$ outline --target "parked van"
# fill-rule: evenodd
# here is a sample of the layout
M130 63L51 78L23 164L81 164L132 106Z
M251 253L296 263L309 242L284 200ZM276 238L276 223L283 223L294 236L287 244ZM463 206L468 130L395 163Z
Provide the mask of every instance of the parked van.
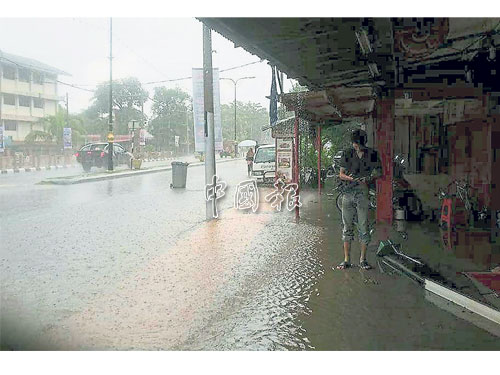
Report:
M254 156L252 176L259 182L270 183L274 183L275 175L276 171L275 158L275 145L263 145L258 148Z

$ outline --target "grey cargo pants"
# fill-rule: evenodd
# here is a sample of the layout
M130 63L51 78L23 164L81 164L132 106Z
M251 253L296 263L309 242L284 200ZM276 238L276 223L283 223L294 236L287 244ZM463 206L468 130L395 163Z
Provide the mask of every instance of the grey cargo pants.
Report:
M368 227L368 221L369 199L368 188L365 186L360 186L351 190L344 192L342 200L342 217L343 225L342 238L343 242L352 242L354 239L354 220L357 212L357 223L359 239L360 243L369 244L371 239Z

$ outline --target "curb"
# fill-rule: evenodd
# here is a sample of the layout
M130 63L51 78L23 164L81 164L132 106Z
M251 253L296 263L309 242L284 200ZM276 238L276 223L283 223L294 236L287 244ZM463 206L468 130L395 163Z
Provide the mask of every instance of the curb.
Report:
M129 177L139 175L155 173L171 170L173 166L167 166L163 167L160 167L142 170L129 171L123 172L119 172L108 175L103 175L87 177L80 178L72 180L62 179L44 180L39 183L42 184L65 185L70 185L89 182L93 182L106 180L113 179ZM220 160L216 162L218 164L243 159L241 158L234 158L236 159ZM189 163L188 167L192 167L204 165L204 162L197 162L193 163Z
M18 173L25 172L31 172L36 171L51 170L69 168L75 168L79 166L80 165L75 164L73 165L57 165L42 167L33 167L25 168L5 169L0 171L0 174Z

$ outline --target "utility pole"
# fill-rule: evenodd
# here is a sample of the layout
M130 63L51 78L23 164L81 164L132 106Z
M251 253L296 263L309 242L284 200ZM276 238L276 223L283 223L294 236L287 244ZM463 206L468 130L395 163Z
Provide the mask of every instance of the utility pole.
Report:
M215 182L213 177L216 176L215 149L214 118L213 82L212 55L212 51L211 30L205 25L203 25L203 62L204 102L204 106L205 124L204 128L205 142L205 180L206 186L212 185L214 195L213 198L206 201L206 216L207 220L213 219L216 211L216 189Z
M243 77L236 80L235 80L231 78L219 78L222 80L228 80L232 82L234 86L234 130L235 154L235 158L237 155L237 127L236 123L237 117L237 84L240 80L249 79L254 79L255 77L253 76L251 77Z
M66 94L66 128L69 128L69 104L68 91ZM63 138L63 148L64 162L66 166L68 163L67 156L68 152L66 148L64 146L64 135Z
M186 139L187 153L189 156L189 112L190 111L186 110Z
M109 132L107 137L108 143L108 171L113 171L113 143L114 139L113 130L113 112L112 114L113 106L112 80L112 18L110 18L110 57L109 55L110 63L110 67L109 100Z
M66 127L69 128L69 102L68 93L66 93Z

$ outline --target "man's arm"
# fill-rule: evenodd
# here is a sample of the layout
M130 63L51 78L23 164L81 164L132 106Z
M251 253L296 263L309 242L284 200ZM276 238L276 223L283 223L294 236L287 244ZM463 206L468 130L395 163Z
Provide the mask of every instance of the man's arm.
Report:
M346 173L348 165L347 159L348 161L348 150L344 151L340 160L339 159L339 164L340 168L339 177L341 180L348 181L353 181L354 179L351 173L351 175L346 174Z
M340 170L339 177L341 180L350 181L354 181L354 178L351 176L346 174L346 169L343 167L341 167Z

